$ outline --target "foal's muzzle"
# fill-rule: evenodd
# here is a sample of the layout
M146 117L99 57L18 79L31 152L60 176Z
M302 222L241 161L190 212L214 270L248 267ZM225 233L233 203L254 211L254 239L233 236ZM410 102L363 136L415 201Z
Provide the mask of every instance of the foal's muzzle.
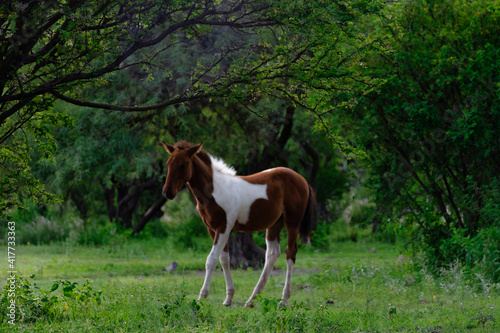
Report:
M163 195L168 199L170 199L168 200L174 199L175 195L173 193L171 189L167 189L166 191L163 191Z

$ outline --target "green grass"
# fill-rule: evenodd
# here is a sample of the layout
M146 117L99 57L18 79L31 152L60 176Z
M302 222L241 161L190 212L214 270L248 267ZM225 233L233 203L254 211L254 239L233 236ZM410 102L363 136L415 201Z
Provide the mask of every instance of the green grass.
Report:
M499 332L500 286L492 284L478 276L465 274L458 263L442 273L438 279L424 270L415 270L408 258L401 256L394 245L358 242L331 244L329 253L316 252L312 249L299 249L291 299L287 308L277 307L282 290L280 283L284 282L285 258L281 256L263 294L252 309L243 308L243 304L250 295L261 271L233 271L236 293L233 306L229 308L221 306L225 296L225 281L219 268L213 280L208 300L195 302L203 281L205 258L209 251L209 243L200 245L203 251L180 250L164 240L152 239L148 240L129 240L101 247L87 247L58 244L43 246L24 245L17 248L16 263L19 274L25 277L35 274L32 281L42 290L49 291L54 282L62 279L76 282L81 293L71 297L63 297L61 287L49 295L60 295L50 309L40 314L34 320L18 321L14 329L7 323L2 324L0 330L16 332L44 331L93 332L103 331L124 332L190 331L243 332L439 332ZM174 260L180 265L175 273L160 270ZM91 295L102 290L101 302ZM85 279L90 279L90 286L84 287ZM374 246L377 252L369 252Z

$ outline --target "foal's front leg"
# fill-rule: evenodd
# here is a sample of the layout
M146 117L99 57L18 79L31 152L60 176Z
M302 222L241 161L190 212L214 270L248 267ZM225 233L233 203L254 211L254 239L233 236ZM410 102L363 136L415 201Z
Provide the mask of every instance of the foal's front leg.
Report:
M209 294L209 290L212 277L219 258L221 259L221 264L223 268L226 279L226 285L228 296L225 301L223 305L230 305L230 303L234 294L234 287L230 276L229 263L229 256L227 252L223 255L223 251L227 244L230 233L230 231L226 229L224 233L215 232L213 237L216 241L213 246L211 251L208 256L206 262L206 270L205 279L199 295L199 300L207 298ZM229 278L230 284L229 286L227 277L229 274L230 280ZM231 288L232 294L229 298L229 292ZM225 302L229 300L229 304Z
M219 258L223 271L225 279L226 285L226 298L224 302L223 303L224 306L229 306L232 304L232 300L235 293L235 290L230 269L230 259L228 251L227 244L226 245L222 253Z

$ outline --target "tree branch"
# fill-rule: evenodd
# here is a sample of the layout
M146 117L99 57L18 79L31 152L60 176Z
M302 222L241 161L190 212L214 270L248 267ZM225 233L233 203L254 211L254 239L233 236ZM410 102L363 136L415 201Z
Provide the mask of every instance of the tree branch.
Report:
M91 102L83 101L69 97L60 93L55 90L50 91L50 93L57 98L72 104L85 107L95 108L118 111L129 112L142 112L157 109L163 108L168 106L201 99L207 98L213 96L213 94L208 93L197 95L180 97L169 100L165 102L147 106L123 106L108 104Z

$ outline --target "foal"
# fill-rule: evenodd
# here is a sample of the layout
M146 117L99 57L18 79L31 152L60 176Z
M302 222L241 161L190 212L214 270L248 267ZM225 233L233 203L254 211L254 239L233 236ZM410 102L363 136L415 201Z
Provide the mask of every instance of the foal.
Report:
M279 239L283 226L287 231L287 245L286 249L287 267L286 280L282 296L284 306L291 295L291 279L296 258L297 246L297 237L300 231L302 236L306 232L310 219L310 206L314 204L314 196L310 187L304 178L291 169L280 167L247 176L237 176L235 170L227 165L221 160L210 155L202 150L203 143L195 145L181 140L174 145L162 143L170 156L167 162L168 172L162 194L168 199L173 199L186 183L196 199L198 211L213 241L213 247L207 258L205 279L199 295L199 299L208 298L211 279L218 260L221 264L226 282L226 298L222 305L230 306L235 292L230 269L230 262L227 244L231 231L252 232L266 229L266 256L264 268L257 284L245 306L251 306L253 301L263 290L280 252Z

